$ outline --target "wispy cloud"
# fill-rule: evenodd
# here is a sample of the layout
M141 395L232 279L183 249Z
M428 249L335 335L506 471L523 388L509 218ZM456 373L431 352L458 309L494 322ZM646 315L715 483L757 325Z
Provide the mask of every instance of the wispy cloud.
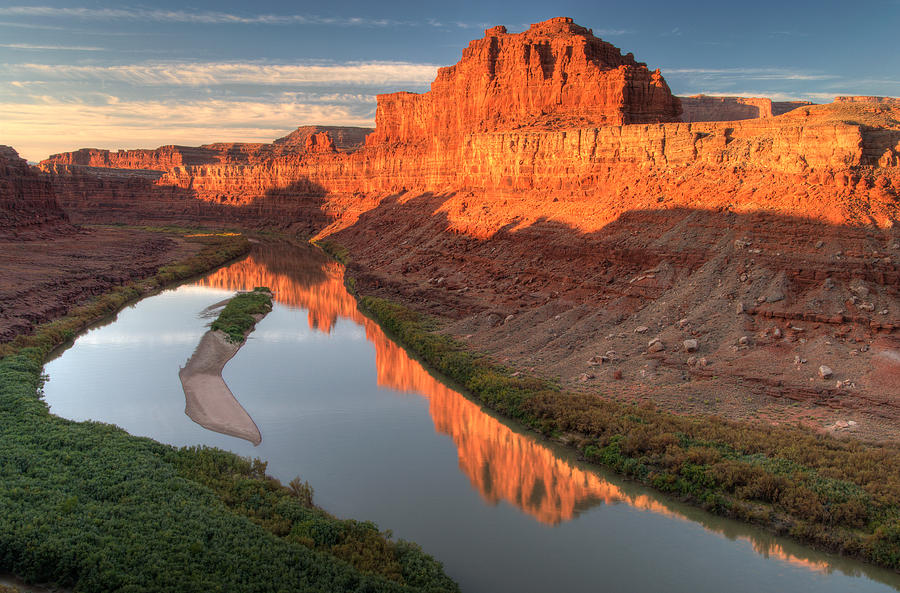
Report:
M768 98L774 101L787 101L804 100L812 102L830 102L834 97L834 93L805 92L801 93L794 93L761 89L759 90L742 90L722 92L721 90L701 89L701 90L685 92L683 96L697 95L699 94L715 96L725 96L751 98Z
M264 64L240 62L213 62L197 63L155 62L113 66L61 66L48 64L7 64L3 67L9 72L38 74L42 80L115 81L136 85L209 86L233 84L282 85L313 85L336 84L371 85L402 84L425 85L435 78L437 65L402 62L364 62L285 64Z
M4 48L26 50L46 50L69 51L105 51L106 48L90 46L74 46L52 45L41 45L21 43L4 44L0 42L0 47Z
M72 18L86 20L112 20L145 21L197 24L248 24L271 25L322 25L380 27L402 24L398 21L389 19L354 17L330 17L315 15L291 14L241 14L213 11L196 12L181 10L166 10L134 8L101 8L34 6L0 7L0 16L55 18Z
M0 26L7 27L41 30L52 30L61 31L68 29L65 27L48 25L44 24L24 23L5 21L0 21Z
M671 74L699 78L718 78L764 80L824 80L840 78L835 75L810 72L806 72L777 68L728 68L722 69L700 68L667 68L662 71L666 76Z
M4 121L2 138L30 160L41 160L51 153L88 146L102 148L153 147L170 143L196 145L218 141L268 142L300 125L311 124L373 126L374 102L354 105L322 102L301 103L293 101L274 102L217 100L177 102L151 101L128 101L109 95L102 104L88 104L82 101L63 101L51 96L35 96L30 103L0 103L0 121Z

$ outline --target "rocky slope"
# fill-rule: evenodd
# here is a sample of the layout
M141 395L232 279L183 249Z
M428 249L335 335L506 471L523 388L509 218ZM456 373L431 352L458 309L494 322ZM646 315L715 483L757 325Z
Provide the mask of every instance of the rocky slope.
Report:
M739 121L677 123L679 105L659 75L567 19L552 19L517 35L495 27L468 47L457 65L441 70L429 93L380 95L376 130L362 142L325 128L269 145L212 145L194 151L164 147L158 154L58 155L42 164L74 220L232 222L243 225L287 228L336 241L350 248L359 287L458 320L452 331L514 365L552 375L581 388L637 399L650 398L673 410L712 412L770 422L802 422L874 438L900 438L900 346L897 336L900 325L900 108L893 101L859 98L818 106L802 106L786 113ZM93 168L102 165L154 169L155 173Z

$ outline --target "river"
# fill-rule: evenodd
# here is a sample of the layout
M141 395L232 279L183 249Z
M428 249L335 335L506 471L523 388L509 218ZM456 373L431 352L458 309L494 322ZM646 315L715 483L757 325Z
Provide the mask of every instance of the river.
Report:
M572 591L623 592L868 592L900 590L900 574L816 551L743 524L719 518L577 461L571 453L486 412L426 370L357 310L343 283L343 268L312 248L272 242L255 245L249 256L200 279L145 299L121 311L116 318L86 332L45 366L45 398L54 414L77 420L95 420L115 424L131 433L178 446L206 444L268 461L268 472L286 483L297 475L315 487L315 501L336 516L372 520L398 537L415 541L440 560L465 593ZM275 291L275 306L224 370L223 377L263 435L260 446L202 428L185 415L185 401L178 375L212 320L201 312L235 292L266 285Z

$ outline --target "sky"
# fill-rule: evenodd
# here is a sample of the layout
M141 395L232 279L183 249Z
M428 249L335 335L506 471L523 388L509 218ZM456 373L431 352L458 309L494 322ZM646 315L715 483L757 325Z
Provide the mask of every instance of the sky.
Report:
M82 148L151 148L166 144L196 145L219 141L268 142L303 124L374 126L375 94L402 90L426 92L438 66L456 63L469 40L482 37L484 29L501 23L514 33L554 16L566 16L661 72L676 95L721 94L829 102L834 95L849 94L900 96L900 0L707 2L562 0L395 2L363 0L319 2L200 0L131 3L127 0L84 0L80 2L0 0L0 143L14 146L24 158L37 162L52 153Z

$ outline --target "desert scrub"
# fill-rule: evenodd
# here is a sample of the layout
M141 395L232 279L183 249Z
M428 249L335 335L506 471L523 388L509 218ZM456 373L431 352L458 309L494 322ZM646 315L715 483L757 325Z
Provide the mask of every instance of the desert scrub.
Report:
M257 287L252 291L238 294L229 301L215 321L210 326L213 331L222 331L230 342L240 344L245 340L246 335L254 328L258 316L263 316L272 310L272 294L270 289L266 287Z
M762 525L780 534L896 570L900 569L900 447L894 444L876 445L838 439L799 427L775 427L731 421L715 417L685 416L657 410L654 406L623 403L589 394L566 392L544 379L516 375L437 330L439 324L433 319L381 298L361 297L358 306L380 323L390 334L434 368L461 385L484 404L549 436L565 434L586 460L604 466L715 513Z

